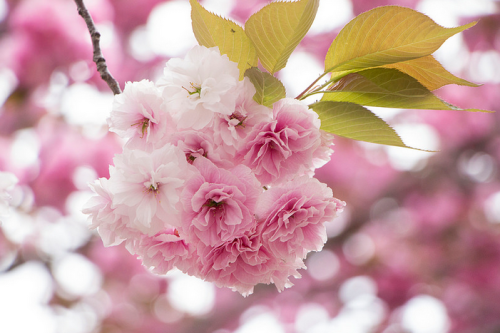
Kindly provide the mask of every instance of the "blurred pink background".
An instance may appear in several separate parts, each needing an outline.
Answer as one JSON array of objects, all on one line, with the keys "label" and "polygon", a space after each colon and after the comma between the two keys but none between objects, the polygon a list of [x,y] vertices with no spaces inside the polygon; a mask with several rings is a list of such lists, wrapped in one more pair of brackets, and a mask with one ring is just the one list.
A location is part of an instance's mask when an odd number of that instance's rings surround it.
[{"label": "blurred pink background", "polygon": [[[72,0],[0,0],[0,170],[14,173],[20,181],[12,193],[12,208],[0,227],[0,332],[25,333],[211,332],[344,333],[446,333],[500,332],[500,115],[449,111],[412,111],[373,108],[376,113],[394,125],[408,145],[438,152],[430,153],[360,143],[336,137],[332,161],[316,173],[317,178],[329,184],[336,197],[348,202],[344,214],[328,226],[329,239],[323,251],[310,254],[306,262],[308,268],[294,286],[279,294],[273,286],[259,285],[249,298],[173,271],[163,277],[150,274],[122,246],[105,248],[80,211],[86,200],[92,195],[86,183],[107,175],[113,155],[121,151],[121,144],[113,133],[108,133],[106,122],[114,97],[95,71],[89,34]],[[488,0],[321,0],[316,22],[279,75],[293,98],[321,73],[326,50],[343,25],[359,13],[381,5],[399,5],[415,8],[449,28],[479,19],[478,25],[446,42],[436,56],[450,72],[483,86],[477,88],[448,86],[436,91],[438,96],[461,107],[500,111],[500,1]],[[189,1],[152,1],[86,0],[102,37],[102,48],[110,70],[123,88],[125,81],[156,80],[168,58],[183,56],[196,42],[191,30]],[[268,2],[260,0],[201,0],[206,8],[241,23]]]}]

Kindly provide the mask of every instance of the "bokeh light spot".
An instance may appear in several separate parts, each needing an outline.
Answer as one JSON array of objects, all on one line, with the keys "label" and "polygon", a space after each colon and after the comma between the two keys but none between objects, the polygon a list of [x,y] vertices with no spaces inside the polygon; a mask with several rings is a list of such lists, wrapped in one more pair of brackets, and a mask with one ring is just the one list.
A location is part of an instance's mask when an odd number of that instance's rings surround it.
[{"label": "bokeh light spot", "polygon": [[191,12],[189,2],[185,1],[169,1],[161,4],[154,8],[149,17],[147,24],[147,28],[148,32],[147,37],[153,51],[159,55],[171,57],[182,56],[192,47],[197,44],[196,40],[192,31],[190,14]]},{"label": "bokeh light spot", "polygon": [[318,11],[315,19],[308,33],[312,34],[316,34],[331,31],[338,27],[342,26],[349,22],[354,16],[353,12],[353,8],[352,4],[350,0],[338,0],[334,1],[320,1]]},{"label": "bokeh light spot", "polygon": [[327,280],[335,276],[340,268],[340,264],[338,259],[336,255],[332,252],[327,250],[323,250],[319,252],[313,253],[308,257],[307,262],[308,272],[315,280],[322,281]]},{"label": "bokeh light spot", "polygon": [[484,207],[485,214],[489,222],[494,223],[500,223],[500,192],[496,192],[489,197],[488,198],[485,202]]},{"label": "bokeh light spot", "polygon": [[346,240],[343,246],[343,251],[346,258],[349,262],[355,265],[363,265],[372,258],[375,252],[375,245],[372,239],[367,235],[363,233],[357,233]]},{"label": "bokeh light spot", "polygon": [[308,333],[315,330],[316,327],[323,326],[328,322],[330,318],[327,310],[322,306],[318,304],[313,303],[307,304],[300,307],[297,313],[295,323],[295,328],[298,333]]},{"label": "bokeh light spot", "polygon": [[173,307],[178,310],[196,316],[204,315],[210,312],[214,306],[215,298],[215,292],[213,284],[185,274],[175,271],[176,272],[169,272],[170,282],[167,295],[168,299]]},{"label": "bokeh light spot", "polygon": [[407,302],[403,309],[402,318],[402,326],[409,331],[413,333],[443,333],[448,332],[449,325],[449,321],[445,306],[441,301],[433,297],[426,295],[419,295]]},{"label": "bokeh light spot", "polygon": [[356,276],[345,281],[341,286],[339,290],[339,297],[344,303],[348,303],[349,301],[353,300],[358,297],[364,295],[370,295],[374,296],[377,292],[377,286],[374,280],[367,276]]},{"label": "bokeh light spot", "polygon": [[[401,124],[393,126],[396,131],[402,138],[406,145],[410,147],[434,151],[439,150],[440,141],[437,132],[431,126],[424,124],[413,123],[411,124]],[[391,146],[384,147],[386,148],[391,166],[397,170],[404,171],[417,171],[424,168],[428,159],[436,154],[434,153],[426,151],[419,151],[406,148]]]},{"label": "bokeh light spot", "polygon": [[100,271],[88,258],[76,253],[68,253],[54,262],[53,269],[53,275],[61,288],[64,296],[70,299],[95,293],[100,289],[102,281],[102,276]]}]

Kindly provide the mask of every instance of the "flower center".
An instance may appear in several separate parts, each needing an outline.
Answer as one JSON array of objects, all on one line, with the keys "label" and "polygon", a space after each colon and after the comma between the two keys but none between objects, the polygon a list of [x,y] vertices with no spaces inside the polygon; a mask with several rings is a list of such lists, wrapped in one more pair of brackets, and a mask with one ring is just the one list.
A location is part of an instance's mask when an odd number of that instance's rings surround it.
[{"label": "flower center", "polygon": [[145,191],[149,193],[153,193],[155,196],[158,194],[160,187],[160,183],[156,182],[153,180],[149,181],[144,183],[144,184],[146,188]]},{"label": "flower center", "polygon": [[239,122],[233,127],[242,126],[243,128],[245,127],[244,122],[245,121],[247,117],[242,115],[242,114],[237,111],[234,112],[234,113],[229,116],[230,121],[231,120],[235,119]]},{"label": "flower center", "polygon": [[136,123],[131,125],[132,126],[136,126],[141,129],[141,134],[142,134],[140,138],[142,139],[143,138],[145,134],[147,134],[148,129],[150,121],[148,118],[143,118],[142,120]]},{"label": "flower center", "polygon": [[210,199],[206,201],[205,206],[209,207],[210,208],[215,207],[219,207],[223,205],[224,201],[217,202],[211,199]]},{"label": "flower center", "polygon": [[201,85],[195,84],[191,82],[190,81],[191,88],[189,89],[194,89],[194,91],[192,91],[185,87],[181,87],[186,90],[190,96],[192,95],[199,94],[197,95],[201,96],[201,89],[202,91]]},{"label": "flower center", "polygon": [[207,152],[204,151],[203,148],[201,148],[197,150],[191,150],[185,153],[187,162],[190,164],[194,164],[193,163],[197,157],[202,156],[206,158],[208,158],[208,156]]}]

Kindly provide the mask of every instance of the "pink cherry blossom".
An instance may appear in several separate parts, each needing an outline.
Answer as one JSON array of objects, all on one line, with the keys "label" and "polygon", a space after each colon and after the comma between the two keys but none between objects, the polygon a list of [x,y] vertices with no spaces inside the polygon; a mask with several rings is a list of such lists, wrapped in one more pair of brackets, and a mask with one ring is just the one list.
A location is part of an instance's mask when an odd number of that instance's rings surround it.
[{"label": "pink cherry blossom", "polygon": [[210,160],[216,165],[220,167],[229,168],[235,166],[230,160],[221,158],[221,153],[224,153],[222,149],[217,149],[218,147],[214,144],[213,135],[209,135],[212,133],[206,133],[203,131],[186,130],[186,131],[175,132],[169,141],[174,145],[179,147],[186,155],[188,163],[192,164],[195,159],[199,157],[204,157]]},{"label": "pink cherry blossom", "polygon": [[219,145],[223,147],[223,151],[228,155],[228,158],[234,159],[237,150],[239,150],[248,134],[250,133],[255,125],[261,122],[271,121],[272,111],[268,107],[261,105],[254,101],[253,97],[256,92],[255,88],[248,78],[244,78],[238,85],[238,96],[235,109],[233,113],[229,115],[225,114],[218,114],[214,119],[214,141]]},{"label": "pink cherry blossom", "polygon": [[304,176],[277,187],[273,187],[264,193],[260,198],[256,213],[260,222],[264,224],[263,235],[263,242],[275,256],[287,262],[295,262],[296,258],[304,258],[309,251],[320,251],[327,239],[326,231],[324,223],[332,221],[337,214],[343,210],[345,203],[333,197],[332,190],[315,179]]},{"label": "pink cherry blossom", "polygon": [[228,287],[246,296],[252,293],[255,285],[259,283],[264,283],[268,284],[272,282],[272,275],[276,266],[278,265],[278,259],[272,256],[272,254],[262,246],[260,227],[254,224],[253,228],[240,237],[234,238],[214,247],[204,247],[196,264],[194,265],[191,273],[208,281],[213,282],[220,287]]},{"label": "pink cherry blossom", "polygon": [[95,194],[85,205],[81,211],[85,214],[89,214],[90,228],[93,229],[97,229],[100,236],[103,242],[104,246],[112,246],[117,245],[129,238],[135,238],[139,233],[135,230],[127,227],[129,219],[128,216],[118,214],[112,205],[113,203],[113,196],[109,189],[109,180],[105,178],[101,178],[89,185]]},{"label": "pink cherry blossom", "polygon": [[113,107],[108,123],[111,131],[117,133],[121,138],[130,139],[127,143],[128,148],[152,149],[155,147],[161,147],[163,140],[171,130],[168,128],[172,126],[170,117],[162,106],[163,100],[160,92],[153,83],[147,80],[143,80],[139,82],[127,82],[123,93],[115,96]]},{"label": "pink cherry blossom", "polygon": [[158,81],[158,85],[163,89],[163,94],[169,110],[177,122],[179,128],[192,128],[196,130],[202,129],[211,122],[215,114],[221,114],[230,115],[234,112],[237,94],[236,90],[239,79],[239,71],[236,63],[230,61],[226,55],[221,55],[217,47],[209,48],[202,46],[196,46],[189,51],[184,59],[170,59],[166,64],[163,77]]},{"label": "pink cherry blossom", "polygon": [[182,194],[182,203],[184,211],[182,218],[182,231],[188,236],[188,240],[194,244],[200,244],[201,248],[208,246],[216,246],[241,236],[254,227],[255,222],[253,215],[258,198],[261,192],[260,184],[253,175],[250,169],[242,165],[229,170],[219,168],[207,159],[199,157],[192,164],[199,170],[199,175],[193,177],[186,183]]},{"label": "pink cherry blossom", "polygon": [[123,153],[114,157],[115,170],[110,176],[109,190],[113,195],[113,207],[121,214],[127,215],[130,219],[128,227],[134,228],[145,234],[152,236],[170,226],[178,226],[178,207],[180,192],[186,181],[194,172],[186,160],[184,153],[178,148],[167,143],[165,146],[150,153],[138,150],[125,149]]},{"label": "pink cherry blossom", "polygon": [[[181,261],[185,261],[195,257],[192,246],[188,245],[184,238],[180,236],[178,231],[172,227],[168,229],[164,230],[153,236],[142,235],[137,245],[134,246],[131,252],[138,254],[141,259],[144,266],[151,268],[154,273],[159,274],[165,274],[177,265]],[[131,249],[129,246],[129,252]]]},{"label": "pink cherry blossom", "polygon": [[256,125],[247,138],[245,146],[240,152],[243,156],[243,163],[251,168],[261,183],[266,185],[283,182],[292,178],[306,173],[314,168],[313,160],[314,154],[322,144],[322,138],[319,130],[320,122],[318,115],[304,104],[294,99],[282,99],[273,105],[273,122],[262,122]]},{"label": "pink cherry blossom", "polygon": [[323,166],[330,161],[333,150],[331,147],[333,144],[333,140],[334,136],[330,133],[320,129],[321,144],[313,153],[313,166],[314,166],[311,170],[314,175],[314,170]]}]

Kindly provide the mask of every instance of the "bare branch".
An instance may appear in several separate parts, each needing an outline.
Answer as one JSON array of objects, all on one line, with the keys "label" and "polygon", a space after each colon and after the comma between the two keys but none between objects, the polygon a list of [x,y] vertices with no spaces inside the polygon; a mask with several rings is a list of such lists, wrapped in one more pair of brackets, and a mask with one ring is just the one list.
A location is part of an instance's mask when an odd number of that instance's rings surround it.
[{"label": "bare branch", "polygon": [[93,61],[96,63],[97,69],[101,77],[108,85],[112,91],[115,95],[123,93],[122,92],[118,83],[111,74],[108,69],[100,47],[100,34],[97,30],[90,14],[83,2],[83,0],[74,0],[76,4],[78,9],[78,13],[84,20],[88,28],[91,37],[93,48]]}]

